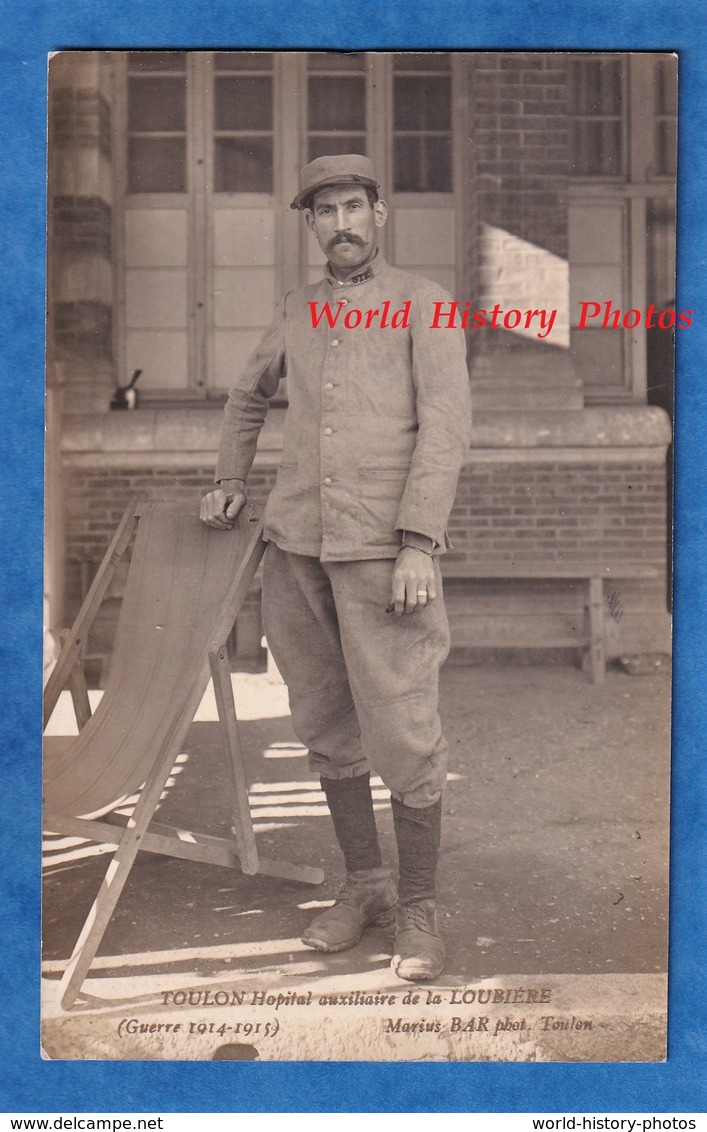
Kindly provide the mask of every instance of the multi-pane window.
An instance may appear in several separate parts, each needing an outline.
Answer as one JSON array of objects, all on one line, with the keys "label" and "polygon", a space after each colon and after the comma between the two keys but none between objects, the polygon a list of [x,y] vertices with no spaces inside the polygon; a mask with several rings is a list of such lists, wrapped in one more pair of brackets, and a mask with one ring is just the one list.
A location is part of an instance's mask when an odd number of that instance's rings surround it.
[{"label": "multi-pane window", "polygon": [[392,262],[435,279],[453,291],[458,247],[452,177],[452,58],[448,53],[272,52],[134,52],[120,57],[121,94],[115,117],[115,143],[124,148],[123,203],[119,253],[125,269],[118,285],[118,365],[122,375],[141,368],[140,391],[144,398],[177,400],[221,395],[259,340],[281,291],[321,277],[323,252],[286,206],[297,190],[299,164],[327,153],[359,152],[371,156],[386,198],[394,204],[390,223],[381,234],[381,250]]},{"label": "multi-pane window", "polygon": [[271,53],[215,52],[214,57],[214,187],[216,192],[273,192],[273,61]]},{"label": "multi-pane window", "polygon": [[[576,367],[584,381],[586,402],[608,403],[643,395],[646,370],[646,353],[652,351],[651,335],[622,326],[613,327],[613,312],[604,328],[604,311],[646,310],[651,302],[658,310],[674,305],[674,198],[676,161],[676,58],[666,54],[636,53],[612,56],[584,54],[570,58],[571,164],[569,251],[573,318],[572,353]],[[602,316],[593,327],[579,327],[579,301],[589,298],[602,306]]]},{"label": "multi-pane window", "polygon": [[624,119],[623,114],[624,101],[625,67],[623,59],[619,57],[590,56],[571,59],[570,64],[570,110],[571,116],[570,173],[574,176],[584,177],[588,176],[619,177],[625,173]]},{"label": "multi-pane window", "polygon": [[[452,59],[449,53],[357,53],[311,52],[306,59],[305,113],[306,133],[301,151],[306,161],[327,154],[354,152],[367,154],[373,162],[384,198],[393,205],[390,221],[380,235],[380,250],[393,262],[436,280],[449,291],[455,288],[456,249],[452,167]],[[307,278],[312,282],[320,278],[324,256],[312,235],[304,243]]]},{"label": "multi-pane window", "polygon": [[[130,193],[183,193],[191,187],[188,154],[188,89],[186,52],[129,52],[127,66],[127,185]],[[213,79],[213,152],[214,186],[216,192],[273,192],[273,66],[271,53],[237,53],[217,52],[214,56]]]},{"label": "multi-pane window", "polygon": [[[390,115],[388,127],[392,170],[392,192],[452,192],[452,73],[449,53],[399,53],[392,57],[392,105],[382,112]],[[307,160],[329,153],[369,152],[369,138],[367,132],[367,105],[374,98],[374,58],[369,53],[309,53],[307,67]]]},{"label": "multi-pane window", "polygon": [[308,60],[307,100],[308,128],[308,161],[327,154],[344,153],[367,153],[366,120],[366,55],[358,53],[309,53]]},{"label": "multi-pane window", "polygon": [[186,54],[181,52],[150,52],[129,52],[127,64],[127,182],[129,191],[142,193],[185,192],[187,188],[187,105]]},{"label": "multi-pane window", "polygon": [[674,176],[676,172],[677,140],[677,67],[675,58],[661,59],[656,62],[655,79],[655,174],[661,176]]},{"label": "multi-pane window", "polygon": [[452,188],[452,127],[451,60],[448,54],[422,53],[408,53],[395,56],[393,79],[393,188],[401,192],[450,192]]}]

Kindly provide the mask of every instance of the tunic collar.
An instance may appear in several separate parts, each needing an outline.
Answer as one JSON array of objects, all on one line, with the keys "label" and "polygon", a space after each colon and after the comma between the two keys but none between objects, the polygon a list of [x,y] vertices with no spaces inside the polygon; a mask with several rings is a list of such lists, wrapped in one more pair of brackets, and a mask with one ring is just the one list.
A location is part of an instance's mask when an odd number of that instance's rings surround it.
[{"label": "tunic collar", "polygon": [[325,268],[324,275],[326,280],[334,290],[340,290],[346,287],[360,285],[374,278],[378,275],[387,267],[387,263],[378,249],[373,260],[368,264],[359,272],[343,282],[336,279],[332,273],[328,262]]}]

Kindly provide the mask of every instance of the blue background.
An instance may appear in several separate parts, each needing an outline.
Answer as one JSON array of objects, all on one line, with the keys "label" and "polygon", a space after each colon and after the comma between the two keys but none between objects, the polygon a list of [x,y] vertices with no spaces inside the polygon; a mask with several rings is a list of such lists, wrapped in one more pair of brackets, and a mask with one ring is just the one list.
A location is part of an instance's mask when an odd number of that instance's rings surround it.
[{"label": "blue background", "polygon": [[[445,3],[347,1],[278,3],[208,0],[204,6],[178,0],[159,5],[138,0],[82,0],[66,5],[20,0],[0,0],[0,261],[3,271],[0,306],[2,539],[0,666],[7,702],[0,728],[3,791],[0,797],[0,834],[4,856],[0,920],[3,930],[0,994],[0,1111],[175,1111],[670,1112],[703,1112],[707,1080],[705,919],[705,642],[707,583],[705,567],[706,281],[707,245],[703,198],[707,165],[707,9],[702,1],[622,0],[545,2]],[[694,326],[678,333],[676,441],[676,583],[669,1059],[665,1064],[355,1064],[42,1062],[39,1044],[39,851],[44,335],[46,55],[62,48],[257,47],[279,48],[583,48],[677,50],[680,58],[678,309],[693,308]]]}]

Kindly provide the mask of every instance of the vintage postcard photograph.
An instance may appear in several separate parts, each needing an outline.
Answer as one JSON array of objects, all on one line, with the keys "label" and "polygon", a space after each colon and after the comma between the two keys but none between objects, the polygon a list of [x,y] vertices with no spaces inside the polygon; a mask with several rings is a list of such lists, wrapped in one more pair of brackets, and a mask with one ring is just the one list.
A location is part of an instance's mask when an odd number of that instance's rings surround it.
[{"label": "vintage postcard photograph", "polygon": [[60,50],[49,58],[44,807],[42,854],[42,1052],[58,1061],[659,1062],[666,1058],[667,1010],[674,351],[695,313],[675,298],[678,56],[666,52],[474,51]]}]

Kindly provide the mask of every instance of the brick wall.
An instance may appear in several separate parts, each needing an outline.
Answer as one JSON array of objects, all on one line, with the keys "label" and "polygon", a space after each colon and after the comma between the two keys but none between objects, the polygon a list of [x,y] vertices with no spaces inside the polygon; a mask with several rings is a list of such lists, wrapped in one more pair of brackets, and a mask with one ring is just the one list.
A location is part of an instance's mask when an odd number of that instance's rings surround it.
[{"label": "brick wall", "polygon": [[[527,458],[517,462],[472,463],[463,470],[449,528],[454,547],[443,560],[455,648],[468,649],[469,638],[482,640],[492,622],[495,637],[507,617],[509,644],[533,645],[533,634],[546,633],[549,621],[575,619],[582,611],[582,591],[562,583],[510,587],[492,583],[466,582],[467,565],[508,559],[589,564],[651,563],[662,571],[665,565],[665,466],[652,462],[592,462],[534,461]],[[193,494],[195,507],[204,488],[212,481],[213,466],[204,465],[161,468],[67,468],[67,521],[66,608],[70,621],[131,495],[140,491]],[[624,652],[648,647],[652,637],[645,627],[656,611],[665,608],[665,582],[623,586],[620,595]],[[239,667],[251,667],[263,661],[259,649],[261,631],[258,596],[255,592],[244,608],[233,643]],[[119,574],[98,620],[90,652],[97,657],[108,657],[125,574]],[[249,480],[249,500],[262,505],[274,482],[275,467],[255,467]]]},{"label": "brick wall", "polygon": [[474,180],[479,218],[489,224],[496,225],[563,258],[568,254],[566,195],[568,160],[567,69],[561,56],[521,53],[475,55],[469,69],[470,112],[474,123],[472,153]]},{"label": "brick wall", "polygon": [[[523,463],[469,464],[462,473],[448,530],[455,548],[444,557],[445,574],[464,578],[466,562],[480,563],[502,560],[512,553],[517,560],[617,564],[638,561],[662,567],[665,559],[665,467],[652,463]],[[135,468],[95,470],[73,469],[68,476],[67,557],[70,562],[99,561],[131,495],[139,491],[193,492],[196,502],[213,477],[212,466],[159,469]],[[248,487],[250,501],[263,504],[276,478],[274,468],[252,471]]]},{"label": "brick wall", "polygon": [[470,567],[497,562],[555,562],[582,567],[646,564],[657,568],[655,580],[618,580],[605,586],[605,631],[608,656],[670,650],[670,637],[666,585],[666,501],[665,466],[652,461],[566,463],[562,461],[483,463],[469,466],[463,471],[449,529],[454,548],[446,557],[444,567],[447,606],[452,632],[453,660],[470,664],[511,658],[521,662],[563,663],[581,657],[578,649],[547,648],[548,642],[580,637],[585,628],[586,589],[580,581],[485,581],[469,579]]},{"label": "brick wall", "polygon": [[468,333],[470,369],[477,407],[514,410],[536,406],[574,410],[583,407],[582,389],[569,353],[568,194],[569,138],[567,61],[562,55],[523,53],[474,55],[468,64],[467,87],[472,143],[465,158],[464,243],[469,292],[478,308],[492,310],[497,303],[502,310],[554,309],[558,312],[552,333],[541,341],[531,332],[485,329]]},{"label": "brick wall", "polygon": [[523,463],[468,466],[462,474],[450,523],[450,535],[455,549],[447,556],[446,571],[450,576],[464,576],[465,562],[503,561],[512,554],[517,561],[532,560],[617,564],[640,561],[662,567],[665,560],[665,467],[651,463]]}]

